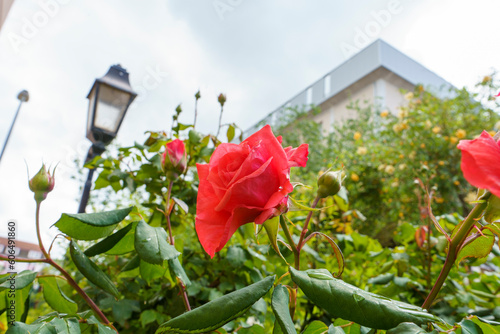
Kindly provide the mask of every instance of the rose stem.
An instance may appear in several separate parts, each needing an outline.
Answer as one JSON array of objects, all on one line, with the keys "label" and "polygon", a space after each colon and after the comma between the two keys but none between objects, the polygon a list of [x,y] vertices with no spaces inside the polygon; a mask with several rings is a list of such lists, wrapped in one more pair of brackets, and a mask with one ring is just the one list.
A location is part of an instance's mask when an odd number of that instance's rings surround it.
[{"label": "rose stem", "polygon": [[[313,211],[310,211],[307,217],[303,228],[297,245],[294,243],[289,230],[283,218],[280,215],[280,224],[291,247],[294,254],[295,262],[295,269],[300,270],[300,252],[303,245],[302,244],[305,236],[307,232],[307,228],[312,216]],[[297,286],[294,282],[293,289],[289,292],[291,293],[290,314],[293,321],[296,307],[296,292]],[[316,207],[320,199],[321,198],[317,197],[313,200],[312,208]]]},{"label": "rose stem", "polygon": [[220,111],[219,121],[217,133],[215,137],[218,138],[220,132],[222,119],[223,109],[223,105],[221,105],[221,113]]},{"label": "rose stem", "polygon": [[443,267],[432,289],[421,307],[428,310],[437,296],[448,275],[456,260],[458,254],[457,254],[466,238],[475,225],[475,219],[480,217],[487,205],[487,201],[491,194],[488,192],[481,197],[481,203],[477,203],[476,205],[462,223],[458,227],[457,233],[453,236],[449,245],[449,250]]},{"label": "rose stem", "polygon": [[[308,225],[312,217],[313,211],[309,211],[309,212],[300,235],[299,241],[297,245],[299,259],[296,262],[296,270],[300,270],[299,266],[300,262],[300,252],[303,246],[303,241],[306,234],[308,230]],[[321,197],[317,196],[314,200],[312,204],[311,208],[315,209]]]},{"label": "rose stem", "polygon": [[[285,236],[291,247],[294,255],[295,261],[295,266],[298,270],[299,262],[299,252],[297,247],[294,242],[290,232],[286,223],[282,215],[279,218],[279,220],[280,224],[284,232]],[[290,292],[291,303],[289,305],[289,309],[290,315],[293,321],[296,308],[296,290],[297,286],[294,282],[293,288],[289,290]]]},{"label": "rose stem", "polygon": [[[44,262],[48,263],[59,271],[65,277],[68,282],[78,293],[85,300],[88,305],[97,315],[101,319],[105,325],[109,326],[118,332],[116,329],[90,297],[83,291],[73,279],[62,267],[52,260],[50,256],[45,250],[41,237],[40,230],[40,221],[39,217],[41,204],[41,201],[37,201],[36,212],[36,224],[37,236],[40,248],[46,259]],[[43,262],[39,260],[37,261],[31,261],[34,262]]]},{"label": "rose stem", "polygon": [[[166,202],[165,212],[164,212],[167,222],[168,230],[169,234],[170,244],[175,247],[175,244],[173,236],[171,227],[170,214],[170,202],[171,192],[173,184],[173,181],[170,181],[168,188]],[[191,309],[186,290],[184,284],[177,277],[177,280],[179,284],[179,289],[182,296],[184,305],[187,311],[190,311]]]},{"label": "rose stem", "polygon": [[195,129],[197,118],[197,110],[198,98],[195,99],[194,115],[193,129]]}]

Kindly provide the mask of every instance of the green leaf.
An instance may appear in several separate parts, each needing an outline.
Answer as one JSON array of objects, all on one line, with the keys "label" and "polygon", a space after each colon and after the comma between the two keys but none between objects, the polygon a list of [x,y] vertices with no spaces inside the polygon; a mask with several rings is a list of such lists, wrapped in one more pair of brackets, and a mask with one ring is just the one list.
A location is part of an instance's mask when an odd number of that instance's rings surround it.
[{"label": "green leaf", "polygon": [[120,222],[132,211],[133,207],[129,208],[97,213],[68,214],[66,213],[62,214],[60,219],[54,224],[60,231],[73,238],[79,240],[96,240],[107,236],[113,231],[119,222]]},{"label": "green leaf", "polygon": [[117,334],[116,331],[109,327],[104,325],[99,321],[97,319],[94,315],[92,315],[87,319],[87,323],[92,325],[96,325],[98,330],[98,334]]},{"label": "green leaf", "polygon": [[299,210],[310,211],[320,211],[323,209],[319,208],[312,208],[305,205],[294,199],[290,196],[289,197],[289,198],[295,207],[296,206]]},{"label": "green leaf", "polygon": [[4,334],[59,334],[54,326],[48,323],[33,324],[29,325],[22,322],[18,322],[14,322],[14,326],[10,326],[8,330]]},{"label": "green leaf", "polygon": [[279,228],[279,221],[280,217],[274,217],[274,218],[267,220],[262,224],[265,229],[271,244],[271,245],[278,255],[287,263],[286,259],[283,256],[280,251],[278,246],[277,239]]},{"label": "green leaf", "polygon": [[172,276],[177,277],[182,283],[185,287],[189,287],[191,284],[191,282],[188,277],[182,265],[179,260],[179,258],[176,258],[172,260],[168,260],[170,270],[171,270],[173,274]]},{"label": "green leaf", "polygon": [[417,325],[413,323],[407,322],[405,322],[398,325],[398,326],[387,331],[387,334],[418,334],[427,333],[427,332]]},{"label": "green leaf", "polygon": [[326,334],[345,334],[344,329],[343,331],[342,327],[336,327],[332,325],[330,325],[328,329],[328,333]]},{"label": "green leaf", "polygon": [[127,264],[122,268],[121,272],[124,272],[132,270],[140,266],[140,257],[137,255],[127,262]]},{"label": "green leaf", "polygon": [[463,247],[460,251],[457,257],[459,263],[468,257],[481,258],[485,257],[491,252],[493,245],[495,241],[495,237],[493,236],[491,231],[483,231],[484,235],[481,235]]},{"label": "green leaf", "polygon": [[337,279],[323,280],[312,278],[307,274],[307,271],[298,271],[290,267],[290,271],[292,279],[312,302],[318,306],[324,309],[333,317],[353,321],[364,326],[377,329],[391,329],[403,322],[413,322],[417,324],[426,324],[430,322],[441,322],[441,320],[435,316],[418,307],[406,303],[400,302],[365,291]]},{"label": "green leaf", "polygon": [[17,290],[22,289],[31,284],[34,280],[38,272],[34,272],[29,270],[25,270],[21,272],[14,276],[13,280],[7,280],[1,284],[0,285],[0,292],[11,288],[11,283],[15,284],[14,285],[14,289]]},{"label": "green leaf", "polygon": [[472,321],[482,329],[483,333],[500,333],[500,323],[495,321],[491,321],[480,318],[476,316],[471,317],[473,318],[468,318]]},{"label": "green leaf", "polygon": [[14,319],[10,318],[10,314],[9,310],[7,319],[9,323],[12,321],[26,322],[27,317],[29,309],[30,301],[30,296],[32,289],[32,285],[31,283],[23,288],[18,290],[16,289],[14,294],[9,291],[4,295],[5,297],[6,306],[9,308],[10,305],[15,305]]},{"label": "green leaf", "polygon": [[42,277],[38,278],[38,282],[41,284],[43,291],[43,295],[45,300],[50,307],[56,311],[61,313],[74,314],[78,311],[78,304],[66,296],[60,288],[55,277],[51,276],[47,277]]},{"label": "green leaf", "polygon": [[477,324],[470,320],[466,319],[464,319],[458,324],[460,325],[462,330],[462,334],[483,334],[483,332],[481,328]]},{"label": "green leaf", "polygon": [[185,212],[183,213],[188,213],[189,209],[188,205],[185,202],[178,198],[174,197],[172,197],[173,201]]},{"label": "green leaf", "polygon": [[307,270],[307,273],[309,277],[322,280],[331,280],[334,278],[332,274],[327,270],[322,268],[318,269],[313,269]]},{"label": "green leaf", "polygon": [[500,220],[500,198],[492,194],[488,200],[488,204],[484,215],[484,219],[489,223],[492,223],[496,221]]},{"label": "green leaf", "polygon": [[276,317],[276,320],[281,328],[282,332],[286,334],[297,333],[295,329],[293,321],[290,315],[289,306],[289,293],[287,288],[280,284],[274,288],[271,304],[272,309]]},{"label": "green leaf", "polygon": [[167,333],[200,333],[207,332],[219,328],[233,319],[241,315],[270,290],[275,280],[275,276],[270,276],[261,281],[223,296],[168,321],[161,325],[156,332],[156,334]]},{"label": "green leaf", "polygon": [[345,187],[341,187],[340,191],[335,195],[334,196],[333,198],[335,202],[341,211],[347,211],[349,207],[349,204],[347,195],[347,191]]},{"label": "green leaf", "polygon": [[226,258],[230,265],[235,268],[238,268],[242,266],[246,260],[245,252],[244,251],[241,247],[235,246],[230,246],[227,251]]},{"label": "green leaf", "polygon": [[250,327],[246,328],[243,328],[237,331],[238,334],[266,334],[266,330],[260,325],[256,324]]},{"label": "green leaf", "polygon": [[125,322],[132,317],[132,313],[141,311],[138,301],[127,299],[121,299],[121,300],[114,302],[112,306],[112,311],[113,317],[121,326],[125,326]]},{"label": "green leaf", "polygon": [[155,310],[148,309],[148,310],[143,311],[140,316],[140,319],[142,328],[143,328],[150,323],[154,322],[157,318],[157,314]]},{"label": "green leaf", "polygon": [[143,221],[140,221],[136,227],[135,240],[135,247],[138,254],[141,259],[142,260],[152,264],[163,264],[163,260],[171,260],[179,256],[180,254],[175,248],[167,242],[168,235],[162,227],[152,227]]},{"label": "green leaf", "polygon": [[235,135],[235,129],[234,125],[230,124],[227,130],[227,138],[228,142],[231,142],[233,139]]},{"label": "green leaf", "polygon": [[328,326],[323,323],[324,322],[319,321],[315,320],[317,321],[314,321],[306,327],[306,329],[301,333],[304,334],[322,334],[328,331]]},{"label": "green leaf", "polygon": [[60,334],[74,334],[81,333],[79,324],[78,319],[74,318],[64,318],[64,319],[55,317],[57,318],[52,319],[48,324],[53,326],[54,330],[55,328],[55,333]]},{"label": "green leaf", "polygon": [[70,254],[73,261],[80,272],[91,282],[103,290],[109,293],[118,298],[119,294],[118,290],[108,276],[93,262],[83,253],[74,240],[71,240],[70,247]]},{"label": "green leaf", "polygon": [[386,274],[382,274],[375,277],[370,278],[367,282],[370,284],[376,284],[383,285],[388,283],[392,281],[394,277],[394,274],[390,273],[384,273]]},{"label": "green leaf", "polygon": [[[133,227],[135,227],[137,223],[132,223],[110,235],[104,239],[90,247],[84,252],[86,256],[90,257],[107,252],[116,247],[119,242],[131,231],[133,231]],[[134,250],[132,242],[130,251]],[[123,254],[125,253],[120,253]]]},{"label": "green leaf", "polygon": [[164,276],[167,269],[161,265],[152,264],[144,261],[140,259],[140,272],[141,276],[148,284],[152,281],[156,279],[160,278]]}]

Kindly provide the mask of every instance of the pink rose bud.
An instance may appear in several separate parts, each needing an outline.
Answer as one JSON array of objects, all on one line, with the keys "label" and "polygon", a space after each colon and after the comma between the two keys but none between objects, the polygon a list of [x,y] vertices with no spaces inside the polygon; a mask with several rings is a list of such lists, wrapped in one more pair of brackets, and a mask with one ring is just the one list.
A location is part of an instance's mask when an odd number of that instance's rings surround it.
[{"label": "pink rose bud", "polygon": [[226,97],[225,95],[221,93],[218,97],[218,102],[220,103],[221,107],[223,107],[226,101]]},{"label": "pink rose bud", "polygon": [[187,164],[187,154],[184,143],[180,139],[176,139],[166,144],[166,148],[165,151],[162,155],[162,162],[161,160],[162,167],[166,174],[168,178],[172,180],[178,178],[178,175],[182,173],[186,170]]},{"label": "pink rose bud", "polygon": [[47,194],[53,190],[55,183],[55,176],[54,178],[55,168],[54,168],[52,176],[46,169],[44,163],[41,168],[37,174],[29,181],[29,187],[31,191],[35,193],[34,199],[38,202],[40,202],[46,199]]}]

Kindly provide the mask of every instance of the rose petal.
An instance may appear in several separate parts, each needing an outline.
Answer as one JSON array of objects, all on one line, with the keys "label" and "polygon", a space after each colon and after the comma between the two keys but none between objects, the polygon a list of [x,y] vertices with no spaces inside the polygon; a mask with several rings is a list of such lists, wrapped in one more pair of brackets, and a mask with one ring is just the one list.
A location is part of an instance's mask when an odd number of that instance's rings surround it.
[{"label": "rose petal", "polygon": [[462,151],[462,155],[461,168],[464,175],[468,182],[477,187],[490,190],[495,196],[500,196],[500,144],[495,141],[488,132],[484,131],[479,138],[472,140],[462,140],[457,147]]},{"label": "rose petal", "polygon": [[197,206],[197,212],[195,220],[195,226],[197,234],[201,244],[207,253],[212,257],[213,257],[220,243],[221,238],[223,237],[226,229],[226,225],[231,214],[225,211],[215,211],[214,209],[218,202],[219,201],[215,194],[211,185],[207,180],[207,177],[209,173],[209,166],[205,165],[197,164],[197,168],[200,182],[198,189]]},{"label": "rose petal", "polygon": [[297,148],[292,148],[291,146],[284,149],[287,156],[289,168],[294,167],[305,167],[308,160],[308,144],[302,144]]}]

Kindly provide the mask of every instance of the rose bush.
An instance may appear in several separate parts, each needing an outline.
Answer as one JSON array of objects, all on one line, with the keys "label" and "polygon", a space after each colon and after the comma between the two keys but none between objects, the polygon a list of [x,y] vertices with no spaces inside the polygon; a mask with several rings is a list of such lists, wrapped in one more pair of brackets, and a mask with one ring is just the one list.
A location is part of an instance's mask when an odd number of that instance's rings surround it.
[{"label": "rose bush", "polygon": [[462,140],[457,147],[462,151],[461,168],[465,177],[469,183],[479,188],[487,189],[496,196],[500,198],[500,141],[496,141],[488,132],[483,131],[479,138],[472,140]]},{"label": "rose bush", "polygon": [[216,148],[208,164],[196,164],[200,180],[198,192],[196,220],[195,225],[200,242],[207,253],[212,257],[217,252],[221,250],[238,228],[244,224],[252,222],[261,224],[268,219],[287,210],[287,203],[288,195],[293,189],[289,176],[291,167],[299,166],[304,167],[307,161],[308,145],[304,143],[297,148],[289,147],[283,148],[281,144],[281,137],[276,137],[272,132],[271,127],[267,125],[257,132],[239,144],[223,143]]}]

